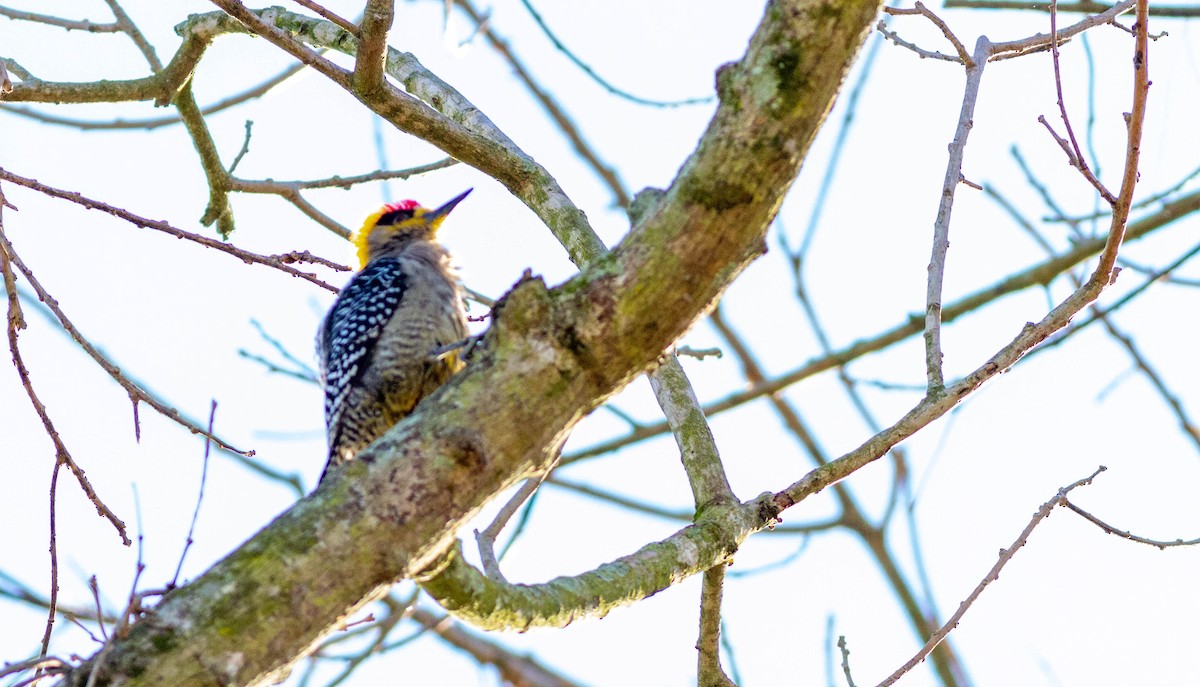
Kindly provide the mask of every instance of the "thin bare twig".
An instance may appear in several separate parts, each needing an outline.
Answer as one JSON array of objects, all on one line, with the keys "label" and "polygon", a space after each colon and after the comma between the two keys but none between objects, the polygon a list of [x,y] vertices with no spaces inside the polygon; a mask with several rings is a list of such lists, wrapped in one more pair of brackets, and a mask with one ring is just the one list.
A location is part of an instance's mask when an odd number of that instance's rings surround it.
[{"label": "thin bare twig", "polygon": [[70,664],[57,657],[48,656],[46,657],[37,657],[22,661],[6,663],[0,667],[0,678],[31,670],[37,671],[38,676],[31,680],[14,683],[9,687],[16,687],[20,685],[28,685],[47,676],[65,673]]},{"label": "thin bare twig", "polygon": [[117,23],[98,23],[80,20],[73,20],[14,9],[8,7],[0,6],[0,15],[11,19],[27,21],[49,25],[71,30],[81,30],[96,33],[117,33],[123,30]]},{"label": "thin bare twig", "polygon": [[285,190],[277,192],[280,196],[289,202],[304,214],[342,238],[349,239],[352,234],[350,230],[323,213],[301,196],[299,191]]},{"label": "thin bare twig", "polygon": [[601,160],[598,154],[582,135],[576,125],[547,89],[543,88],[534,78],[532,73],[516,55],[505,40],[488,25],[486,17],[475,8],[469,0],[456,0],[456,4],[470,17],[495,51],[508,62],[517,77],[550,117],[578,154],[595,172],[597,176],[611,191],[616,205],[623,208],[628,207],[631,199],[615,167]]},{"label": "thin bare twig", "polygon": [[[911,319],[873,336],[869,336],[826,355],[817,356],[795,369],[704,405],[704,412],[710,417],[780,391],[803,380],[867,355],[887,348],[921,331],[920,319]],[[1002,297],[1031,287],[1044,285],[1081,262],[1107,249],[1112,231],[1103,238],[1082,237],[1060,255],[1031,266],[963,297],[943,307],[942,322],[947,323]],[[1122,240],[1144,237],[1200,209],[1200,192],[1194,192],[1165,204],[1161,210],[1127,225],[1128,209],[1126,205],[1122,218],[1111,220],[1120,227]],[[604,441],[563,456],[562,463],[567,464],[599,455],[666,433],[670,429],[664,421],[644,425],[625,435]]]},{"label": "thin bare twig", "polygon": [[116,0],[105,0],[114,16],[118,27],[132,40],[144,57],[154,73],[162,72],[163,67],[154,48],[144,36],[121,6]]},{"label": "thin bare twig", "polygon": [[[1050,25],[1050,45],[1058,107],[1070,144],[1070,152],[1068,156],[1072,163],[1095,188],[1110,205],[1114,203],[1116,199],[1095,175],[1088,164],[1075,135],[1066,107],[1062,86],[1057,24],[1057,0],[1051,0]],[[1043,116],[1038,118],[1041,123],[1053,132]],[[1065,150],[1067,149],[1060,137],[1054,134],[1055,139]]]},{"label": "thin bare twig", "polygon": [[693,522],[695,516],[694,509],[689,511],[681,510],[671,510],[652,504],[632,499],[615,492],[603,490],[591,485],[566,479],[558,475],[553,475],[546,480],[547,484],[590,497],[616,506],[624,510],[633,511],[666,519],[687,523]]},{"label": "thin bare twig", "polygon": [[450,167],[460,163],[456,159],[448,157],[431,163],[398,170],[381,170],[365,174],[349,176],[336,176],[314,180],[296,180],[290,181],[233,179],[234,190],[256,193],[272,193],[277,192],[273,187],[293,188],[297,190],[325,188],[339,188],[348,189],[357,184],[375,181],[394,179],[404,179]]},{"label": "thin bare twig", "polygon": [[[59,473],[65,461],[62,453],[57,459],[53,468],[49,492],[49,543],[50,565],[50,587],[47,619],[39,656],[43,660],[47,657],[49,644],[57,612],[58,576],[56,515],[56,492]],[[41,673],[40,667],[35,676]]]},{"label": "thin bare twig", "polygon": [[1127,219],[1131,208],[1134,190],[1139,177],[1139,164],[1142,138],[1150,80],[1148,72],[1149,61],[1148,18],[1148,0],[1136,0],[1135,48],[1133,58],[1133,101],[1127,119],[1127,135],[1126,160],[1119,194],[1113,203],[1113,218],[1111,230],[1091,280],[1110,282],[1114,276],[1113,272],[1120,246],[1124,239]]},{"label": "thin bare twig", "polygon": [[[1106,312],[1097,312],[1097,317],[1104,325],[1109,334],[1126,350],[1137,368],[1156,390],[1175,416],[1184,435],[1190,439],[1196,449],[1200,452],[1200,427],[1188,415],[1178,395],[1169,387],[1164,379],[1141,351],[1131,336],[1116,325]],[[1094,309],[1099,310],[1098,306]]]},{"label": "thin bare twig", "polygon": [[922,48],[913,43],[901,38],[898,33],[891,31],[882,19],[876,25],[876,29],[883,35],[897,45],[916,53],[919,57],[959,63],[963,62],[960,57],[953,55],[949,55],[936,51],[930,51]]},{"label": "thin bare twig", "polygon": [[[10,575],[0,570],[0,597],[8,599],[42,609],[47,609],[50,601]],[[96,609],[99,601],[94,593],[92,607],[69,607],[60,602],[58,606],[58,612],[69,618],[95,620],[97,615]],[[102,617],[108,622],[116,622],[116,616],[106,614]]]},{"label": "thin bare twig", "polygon": [[895,16],[904,15],[919,15],[924,16],[936,26],[951,43],[955,49],[961,62],[970,69],[974,65],[974,60],[963,44],[944,21],[935,13],[930,10],[918,0],[912,9],[889,7],[884,6],[883,11],[887,14]]},{"label": "thin bare twig", "polygon": [[[207,479],[211,441],[206,437],[203,456],[202,468],[197,500],[183,549],[175,572],[171,581],[167,586],[168,590],[176,587],[188,550],[194,542],[194,531],[204,494]],[[208,425],[208,434],[212,435],[217,403],[214,398],[211,403]]]},{"label": "thin bare twig", "polygon": [[341,629],[341,635],[330,640],[321,647],[320,651],[325,652],[331,647],[353,636],[368,633],[374,634],[370,641],[360,650],[346,657],[337,657],[344,661],[343,671],[327,683],[325,687],[334,687],[345,683],[357,668],[372,657],[388,650],[386,642],[393,630],[412,613],[415,596],[406,601],[398,599],[393,595],[389,595],[380,601],[388,612],[381,618],[375,621],[374,614],[368,615],[366,619],[345,625]]},{"label": "thin bare twig", "polygon": [[238,349],[237,354],[243,358],[259,364],[265,368],[267,372],[279,374],[293,378],[302,381],[315,384],[319,382],[317,376],[311,372],[305,372],[287,368],[275,363],[263,356],[249,352],[245,349]]},{"label": "thin bare twig", "polygon": [[954,138],[950,146],[946,170],[934,227],[933,246],[928,272],[924,337],[928,390],[931,394],[940,392],[945,384],[942,365],[943,355],[941,344],[942,296],[950,227],[955,191],[963,177],[962,170],[966,142],[974,120],[973,115],[985,66],[993,46],[986,37],[981,36],[977,41],[973,59],[966,69],[967,75],[962,104]]},{"label": "thin bare twig", "polygon": [[222,241],[179,229],[164,221],[147,219],[126,210],[83,196],[77,192],[66,191],[42,184],[36,180],[23,177],[0,168],[0,180],[6,180],[50,196],[72,202],[89,209],[99,210],[124,220],[141,228],[149,228],[226,253],[248,264],[261,264],[284,272],[294,277],[300,278],[336,294],[337,288],[319,279],[313,274],[297,270],[278,258],[264,256],[238,248]]},{"label": "thin bare twig", "polygon": [[1028,524],[1013,543],[1006,549],[1001,550],[999,559],[971,593],[959,606],[942,627],[932,635],[928,642],[917,654],[881,683],[877,687],[888,687],[921,662],[937,645],[941,643],[958,624],[966,612],[979,597],[988,585],[998,579],[1000,572],[1026,542],[1036,526],[1051,514],[1054,508],[1064,502],[1068,493],[1080,486],[1090,485],[1096,476],[1107,469],[1101,465],[1093,474],[1058,490],[1055,496],[1041,506]]},{"label": "thin bare twig", "polygon": [[[1047,187],[1037,176],[1016,145],[1010,147],[1010,153],[1018,167],[1023,174],[1029,186],[1037,192],[1042,201],[1054,214],[1055,218],[1066,218],[1066,211],[1060,206]],[[1071,227],[1074,231],[1074,222]]]},{"label": "thin bare twig", "polygon": [[494,551],[495,541],[507,523],[525,501],[531,497],[548,473],[544,472],[541,476],[526,479],[493,520],[483,531],[475,530],[474,532],[484,570],[488,577],[503,582],[507,582],[499,568],[499,563]]},{"label": "thin bare twig", "polygon": [[1112,22],[1120,15],[1134,8],[1136,0],[1121,0],[1123,1],[1108,8],[1102,13],[1086,17],[1078,22],[1055,32],[1053,36],[1040,33],[1018,40],[994,43],[993,59],[997,60],[1006,58],[1006,53],[1015,53],[1030,52],[1041,48],[1050,49],[1053,37],[1061,45],[1072,38],[1089,29]]},{"label": "thin bare twig", "polygon": [[245,133],[242,146],[227,170],[227,174],[232,175],[244,157],[249,151],[250,143],[252,134],[253,120],[246,120],[245,125]]},{"label": "thin bare twig", "polygon": [[318,264],[338,272],[347,272],[353,270],[349,266],[329,260],[313,254],[306,250],[304,251],[292,251],[287,253],[272,255],[267,257],[278,260],[284,264],[305,263]]},{"label": "thin bare twig", "polygon": [[356,37],[360,37],[360,30],[358,26],[317,3],[310,0],[291,0],[294,2],[312,11],[320,16],[342,28]]},{"label": "thin bare twig", "polygon": [[[400,170],[383,170],[366,174],[346,177],[336,176],[324,179],[301,181],[247,180],[229,176],[225,180],[228,190],[248,193],[271,194],[278,195],[292,204],[304,214],[342,238],[348,238],[352,235],[349,229],[323,213],[301,196],[300,190],[305,189],[334,188],[348,188],[360,183],[398,178],[403,179],[456,165],[458,161],[450,157],[436,162]],[[337,269],[345,269],[341,265]]]},{"label": "thin bare twig", "polygon": [[262,339],[267,343],[284,359],[312,379],[317,379],[317,373],[309,364],[292,354],[280,340],[268,333],[261,323],[256,319],[252,319],[250,323],[257,331]]},{"label": "thin bare twig", "polygon": [[601,77],[590,66],[577,56],[560,40],[548,26],[540,14],[532,5],[529,0],[521,0],[522,4],[545,35],[557,49],[596,83],[609,92],[619,97],[641,105],[657,107],[675,107],[709,103],[715,101],[715,96],[682,99],[676,100],[660,100],[643,98],[632,94],[617,87]]},{"label": "thin bare twig", "polygon": [[[46,290],[16,254],[6,236],[0,230],[0,248],[6,251],[12,263],[26,278],[38,297],[52,312],[62,327],[80,347],[126,391],[135,405],[140,402],[145,402],[161,414],[190,430],[194,434],[205,436],[224,449],[249,457],[254,455],[254,451],[243,451],[235,448],[220,438],[207,433],[201,428],[184,419],[177,410],[168,406],[133,382],[114,364],[90,343],[64,314],[57,302]],[[16,297],[14,288],[12,298]],[[119,529],[123,530],[123,523]]]},{"label": "thin bare twig", "polygon": [[[1170,186],[1143,198],[1133,205],[1133,209],[1145,208],[1165,200],[1179,191],[1190,182],[1200,175],[1200,167],[1198,167]],[[1102,209],[1091,213],[1071,216],[1061,215],[1044,218],[1047,222],[1060,222],[1072,224],[1098,219],[1107,216],[1111,213],[1111,209]]]},{"label": "thin bare twig", "polygon": [[[34,390],[18,346],[18,331],[26,326],[18,299],[13,266],[24,272],[3,230],[3,225],[0,221],[0,268],[8,297],[9,305],[7,321],[8,340],[12,360],[32,405],[55,447],[56,463],[54,470],[54,483],[56,483],[58,471],[62,464],[66,464],[76,478],[87,497],[97,509],[98,514],[111,522],[127,547],[131,543],[127,535],[124,522],[99,498],[82,470],[71,457],[55,428],[44,405]],[[0,205],[7,204],[0,195]],[[26,274],[32,286],[34,281]]]},{"label": "thin bare twig", "polygon": [[[614,505],[624,510],[638,512],[664,519],[686,523],[695,522],[695,511],[672,510],[650,503],[633,499],[612,491],[600,489],[594,486],[566,479],[557,474],[546,479],[544,483]],[[804,535],[831,530],[844,524],[837,517],[820,521],[798,522],[776,525],[765,533],[771,535],[785,535],[789,536]],[[729,576],[738,577],[749,573],[743,570],[729,572]]]},{"label": "thin bare twig", "polygon": [[487,637],[471,632],[448,616],[440,616],[419,607],[412,610],[411,615],[413,620],[439,636],[449,644],[467,652],[481,664],[495,666],[505,684],[520,685],[524,687],[580,687],[577,683],[546,668],[530,657],[519,654],[500,645]]},{"label": "thin bare twig", "polygon": [[885,451],[947,412],[987,380],[1010,368],[1023,356],[1054,333],[1064,328],[1076,314],[1096,300],[1114,277],[1113,269],[1121,245],[1126,235],[1129,210],[1138,175],[1138,165],[1149,83],[1148,73],[1147,0],[1138,0],[1137,37],[1134,54],[1133,103],[1129,117],[1126,158],[1121,191],[1113,208],[1111,224],[1096,268],[1087,282],[1064,300],[1037,323],[1028,323],[1017,336],[982,365],[939,394],[929,394],[891,427],[876,434],[854,450],[810,473],[774,496],[775,503],[781,511],[876,459]]},{"label": "thin bare twig", "polygon": [[1171,541],[1151,539],[1135,535],[1128,531],[1117,528],[1101,520],[1089,512],[1075,505],[1064,497],[1061,504],[1100,528],[1106,533],[1118,536],[1128,540],[1153,546],[1161,550],[1172,547],[1193,546],[1200,545],[1200,538],[1188,540],[1178,539]]},{"label": "thin bare twig", "polygon": [[[1031,357],[1060,344],[1083,329],[1097,322],[1102,320],[1103,316],[1113,313],[1134,300],[1165,275],[1176,269],[1184,263],[1200,254],[1200,243],[1165,267],[1152,273],[1140,284],[1103,309],[1093,309],[1092,315],[1087,319],[1080,322],[1074,323],[1060,334],[1050,339],[1041,347],[1030,353]],[[1186,423],[1186,419],[1180,418]]]},{"label": "thin bare twig", "polygon": [[[1035,11],[1050,13],[1051,3],[1023,0],[945,0],[944,4],[945,8],[964,8]],[[1183,18],[1200,17],[1200,7],[1192,5],[1156,5],[1149,8],[1150,16],[1166,18]],[[1085,0],[1077,2],[1057,3],[1057,12],[1097,14],[1110,10],[1115,6],[1103,3]]]},{"label": "thin bare twig", "polygon": [[856,687],[855,683],[852,677],[849,661],[849,656],[850,652],[844,635],[839,635],[837,646],[841,655],[841,665],[848,687]]},{"label": "thin bare twig", "polygon": [[104,614],[99,592],[98,579],[96,575],[92,575],[88,581],[89,592],[91,591],[95,608],[95,617],[102,637],[107,640],[109,636],[104,624]]},{"label": "thin bare twig", "polygon": [[145,571],[144,556],[144,528],[142,522],[140,502],[136,484],[133,484],[133,494],[138,534],[137,539],[137,558],[134,575],[127,603],[114,629],[112,637],[97,654],[91,667],[85,687],[95,687],[97,679],[110,651],[116,646],[116,639],[126,637],[130,627],[130,618],[138,616],[142,613],[141,601],[146,597],[162,594],[159,590],[137,592],[141,574]]}]

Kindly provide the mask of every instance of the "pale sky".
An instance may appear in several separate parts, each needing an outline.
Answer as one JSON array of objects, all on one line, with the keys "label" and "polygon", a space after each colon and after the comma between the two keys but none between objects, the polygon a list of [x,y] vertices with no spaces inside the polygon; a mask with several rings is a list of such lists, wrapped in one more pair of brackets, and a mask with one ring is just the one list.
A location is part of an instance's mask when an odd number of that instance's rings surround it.
[{"label": "pale sky", "polygon": [[[216,399],[216,433],[312,488],[325,456],[321,392],[240,356],[239,349],[275,358],[253,321],[300,359],[312,363],[315,330],[333,295],[306,282],[6,184],[5,231],[20,255],[80,330],[123,369],[186,415],[203,422]],[[1200,454],[1126,353],[1095,326],[1064,345],[1034,354],[904,445],[909,457],[923,557],[942,618],[958,606],[1043,502],[1102,463],[1110,469],[1072,500],[1121,529],[1164,540],[1199,537]],[[977,685],[1196,684],[1198,550],[1160,550],[1119,540],[1061,508],[1041,526],[950,637]],[[963,68],[886,44],[879,49],[804,269],[811,296],[835,348],[875,335],[923,310],[931,230],[961,96]],[[810,538],[758,534],[736,556],[726,591],[725,619],[742,685],[826,685],[827,625],[847,637],[857,684],[876,684],[920,648],[879,571],[859,541],[839,531]],[[142,405],[139,443],[126,393],[29,304],[20,352],[62,438],[105,502],[145,539],[143,588],[162,587],[175,572],[199,487],[204,442]],[[706,2],[539,4],[545,20],[575,53],[624,91],[672,100],[712,95],[715,68],[742,55],[763,4]],[[198,222],[209,196],[195,153],[181,126],[144,131],[82,132],[0,112],[0,167],[210,236]],[[623,212],[498,58],[456,11],[444,25],[439,3],[399,3],[391,41],[458,89],[553,174],[610,246],[629,228]],[[441,231],[471,288],[497,298],[529,268],[555,285],[575,272],[561,247],[531,212],[484,174],[462,165],[404,182],[310,193],[305,197],[344,225],[355,226],[383,200],[414,198],[431,207],[474,186]],[[703,131],[715,105],[655,109],[618,99],[589,80],[550,44],[517,1],[491,7],[492,23],[632,191],[667,186]],[[370,172],[379,166],[372,121],[353,99],[310,72],[253,101],[207,118],[225,162],[241,147],[247,118],[254,121],[250,150],[236,172],[244,178],[302,179]],[[496,637],[585,685],[694,685],[698,577],[600,620]],[[963,169],[969,181],[996,187],[1035,222],[1049,213],[1009,155],[1014,144],[1069,214],[1087,214],[1096,201],[1036,119],[1058,121],[1050,59],[1045,53],[988,66]],[[770,250],[731,287],[722,307],[773,376],[821,354],[796,300],[779,233],[794,247],[804,234],[860,61],[770,232]],[[585,571],[678,530],[682,523],[633,514],[555,487],[545,487],[526,531],[502,564],[509,581],[533,583]],[[0,454],[12,468],[0,483],[1,571],[44,595],[48,589],[48,494],[54,452],[11,366],[0,380]],[[1174,186],[1199,165],[1200,65],[1188,25],[1159,20],[1151,31],[1171,34],[1151,44],[1151,91],[1138,198]],[[87,578],[96,574],[105,604],[124,606],[137,560],[63,472],[56,502],[61,604],[90,606]],[[297,496],[214,453],[183,579],[193,579],[289,506]],[[987,195],[961,185],[954,213],[945,301],[977,291],[1047,256]],[[144,76],[146,65],[125,37],[57,29],[0,18],[0,52],[49,82]],[[1158,284],[1116,316],[1190,412],[1200,413],[1196,286]],[[712,418],[712,426],[734,489],[741,499],[784,488],[812,466],[764,400]],[[662,437],[561,471],[561,477],[678,511],[692,501],[673,440]],[[276,197],[234,195],[236,246],[266,254],[303,250],[348,263],[348,245]],[[1131,40],[1115,28],[1092,32],[1099,176],[1114,188],[1123,158]],[[945,329],[946,374],[971,371],[1049,308],[1046,292],[1027,289]],[[496,685],[494,673],[427,636],[362,666],[347,684]],[[194,86],[202,106],[263,81],[291,63],[262,39],[218,37],[200,64]],[[786,391],[830,457],[852,449],[871,435],[829,372]],[[1046,14],[937,10],[969,47],[980,32],[1002,41],[1049,30]],[[918,337],[852,364],[857,380],[923,386],[925,358]],[[0,660],[15,661],[37,654],[45,612],[0,598]],[[179,43],[171,27],[209,3],[127,1],[124,6],[167,62]],[[1126,247],[1125,257],[1161,268],[1198,242],[1197,220],[1192,217]],[[737,360],[683,361],[702,402],[745,388]],[[1088,95],[1085,45],[1079,39],[1063,47],[1064,84],[1076,131],[1086,131]],[[162,117],[172,110],[134,104],[33,107],[42,112],[95,120]],[[882,513],[892,475],[884,460],[847,481],[867,514]],[[403,169],[443,158],[434,147],[389,129],[383,132],[389,165]],[[919,399],[919,392],[867,387],[862,391],[880,423],[891,424]],[[577,428],[567,453],[629,431],[617,416],[601,409]],[[108,22],[108,7],[97,0],[66,0],[20,8]],[[661,418],[644,378],[613,401],[643,423]],[[951,49],[920,17],[890,18],[890,28],[932,50]],[[90,655],[99,645],[60,619],[51,653]],[[915,585],[917,579],[905,519],[897,516],[888,542]],[[784,513],[788,525],[816,521],[834,512],[825,493]],[[679,343],[701,349],[722,344],[703,322]],[[1145,279],[1128,269],[1100,302],[1110,303]],[[1071,243],[1063,225],[1038,225],[1057,251]],[[934,675],[922,665],[899,684],[933,685]],[[353,18],[361,3],[329,2],[327,7]],[[1070,292],[1061,278],[1048,291],[1056,303]],[[737,576],[793,556],[787,565]],[[348,275],[318,270],[332,284]]]}]

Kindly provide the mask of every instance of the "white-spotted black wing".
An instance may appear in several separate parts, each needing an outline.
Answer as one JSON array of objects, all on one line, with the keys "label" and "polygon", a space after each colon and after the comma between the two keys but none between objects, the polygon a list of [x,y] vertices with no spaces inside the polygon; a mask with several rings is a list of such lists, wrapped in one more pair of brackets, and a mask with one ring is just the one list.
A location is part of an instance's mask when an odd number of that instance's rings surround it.
[{"label": "white-spotted black wing", "polygon": [[325,415],[331,446],[336,443],[336,435],[349,393],[369,365],[377,343],[385,327],[399,306],[406,287],[406,279],[400,261],[388,258],[373,261],[354,277],[342,291],[326,319],[320,339],[320,360],[325,388]]}]

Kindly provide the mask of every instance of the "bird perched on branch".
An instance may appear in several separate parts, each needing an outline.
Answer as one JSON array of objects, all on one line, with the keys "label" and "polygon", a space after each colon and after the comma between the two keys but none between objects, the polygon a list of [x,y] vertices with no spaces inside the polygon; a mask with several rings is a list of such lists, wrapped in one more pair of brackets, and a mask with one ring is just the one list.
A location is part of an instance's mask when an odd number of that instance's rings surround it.
[{"label": "bird perched on branch", "polygon": [[461,289],[448,252],[436,239],[438,229],[450,211],[470,193],[470,189],[435,209],[427,209],[410,200],[389,204],[369,216],[354,240],[361,269],[342,291],[324,321],[318,336],[318,352],[325,395],[325,412],[330,449],[322,481],[333,467],[350,459],[412,411],[416,404],[443,384],[464,365],[458,350],[438,351],[468,337]]}]

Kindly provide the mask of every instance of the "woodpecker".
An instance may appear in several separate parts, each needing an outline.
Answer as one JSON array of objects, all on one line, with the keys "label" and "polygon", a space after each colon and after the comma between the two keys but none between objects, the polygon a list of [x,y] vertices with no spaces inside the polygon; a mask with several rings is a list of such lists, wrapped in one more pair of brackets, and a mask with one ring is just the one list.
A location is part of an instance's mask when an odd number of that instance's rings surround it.
[{"label": "woodpecker", "polygon": [[468,335],[461,288],[448,251],[436,240],[437,231],[449,212],[470,193],[470,189],[435,209],[427,209],[410,200],[386,205],[368,217],[354,239],[360,270],[346,285],[324,320],[318,335],[318,353],[324,390],[329,453],[322,481],[332,468],[350,459],[401,419],[410,414],[418,402],[438,388],[465,365],[458,351],[442,352],[438,349],[466,339]]}]

